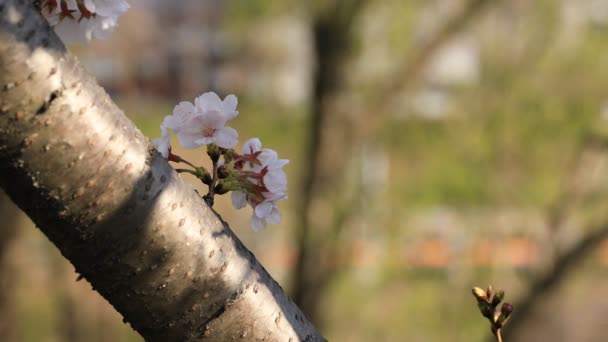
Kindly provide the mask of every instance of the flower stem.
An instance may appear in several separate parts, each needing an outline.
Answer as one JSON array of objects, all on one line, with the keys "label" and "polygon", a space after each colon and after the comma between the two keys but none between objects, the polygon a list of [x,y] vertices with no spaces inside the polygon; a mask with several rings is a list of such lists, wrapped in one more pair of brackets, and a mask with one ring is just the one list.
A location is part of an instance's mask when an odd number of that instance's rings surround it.
[{"label": "flower stem", "polygon": [[213,165],[212,168],[212,180],[208,187],[208,192],[203,198],[208,205],[212,207],[214,203],[214,197],[215,193],[214,192],[218,179],[218,172],[217,174],[218,166],[219,156],[217,152],[218,147],[211,143],[208,147],[208,155],[211,157]]},{"label": "flower stem", "polygon": [[190,162],[182,158],[181,157],[181,162],[182,162],[196,169],[198,167],[196,166]]},{"label": "flower stem", "polygon": [[496,332],[496,334],[497,342],[503,342],[501,333],[501,329],[498,329]]},{"label": "flower stem", "polygon": [[186,169],[180,168],[178,168],[174,170],[179,173],[189,173],[193,175],[198,176],[198,172],[195,170]]}]

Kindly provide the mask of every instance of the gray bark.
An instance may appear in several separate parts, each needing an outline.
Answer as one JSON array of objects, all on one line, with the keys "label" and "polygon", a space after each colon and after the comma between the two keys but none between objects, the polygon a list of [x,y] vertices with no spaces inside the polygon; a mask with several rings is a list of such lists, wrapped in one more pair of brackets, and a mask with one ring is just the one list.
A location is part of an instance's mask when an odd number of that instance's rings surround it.
[{"label": "gray bark", "polygon": [[218,215],[205,204],[197,193],[179,177],[151,146],[149,142],[112,102],[104,91],[64,47],[28,0],[0,0],[0,184],[11,198],[74,265],[75,269],[124,316],[125,320],[148,341],[212,340],[323,341],[322,337]]}]

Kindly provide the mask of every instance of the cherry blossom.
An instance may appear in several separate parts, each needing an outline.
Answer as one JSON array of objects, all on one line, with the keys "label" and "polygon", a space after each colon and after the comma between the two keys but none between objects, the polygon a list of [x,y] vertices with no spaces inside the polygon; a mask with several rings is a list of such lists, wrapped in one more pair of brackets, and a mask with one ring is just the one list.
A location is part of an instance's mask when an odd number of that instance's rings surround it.
[{"label": "cherry blossom", "polygon": [[167,128],[163,125],[161,125],[161,133],[162,133],[161,137],[154,139],[152,142],[154,146],[165,159],[168,159],[170,150],[170,137],[168,133]]},{"label": "cherry blossom", "polygon": [[[184,101],[175,106],[172,114],[165,117],[161,125],[161,137],[153,140],[154,145],[164,158],[170,161],[187,164],[194,169],[175,169],[179,172],[187,172],[196,176],[209,186],[209,192],[203,198],[209,205],[213,206],[213,195],[231,192],[232,205],[238,210],[248,205],[252,206],[251,226],[254,231],[259,231],[268,224],[278,224],[283,217],[276,203],[287,198],[287,178],[283,168],[289,161],[285,159],[280,159],[276,151],[263,147],[259,138],[252,138],[245,142],[242,148],[242,155],[233,150],[237,143],[238,134],[235,129],[225,126],[227,121],[236,117],[239,113],[236,109],[238,101],[235,95],[228,95],[223,101],[216,93],[208,92],[196,98],[194,103]],[[171,152],[169,130],[174,133],[183,147],[191,149],[201,146],[213,144],[207,151],[212,158],[213,168],[211,173],[187,161]]]},{"label": "cherry blossom", "polygon": [[94,39],[104,39],[108,38],[117,26],[118,17],[128,10],[129,6],[125,0],[83,0],[50,0],[44,0],[42,4],[42,13],[50,25],[54,28],[57,35],[61,38],[64,43],[69,44],[75,43],[84,44],[89,42]]},{"label": "cherry blossom", "polygon": [[244,143],[242,150],[243,156],[247,170],[241,170],[242,174],[241,181],[251,185],[243,185],[241,190],[233,191],[231,195],[232,204],[237,209],[241,209],[249,203],[254,210],[251,220],[251,226],[254,231],[258,231],[266,226],[267,223],[275,224],[279,223],[281,219],[281,215],[276,203],[288,197],[285,193],[287,186],[287,180],[286,175],[282,168],[288,163],[288,160],[278,158],[278,154],[272,149],[262,149],[262,142],[257,138],[253,138]]},{"label": "cherry blossom", "polygon": [[264,199],[262,202],[255,206],[253,214],[251,220],[251,226],[253,230],[257,232],[265,227],[268,223],[272,224],[276,224],[280,223],[282,216],[277,206],[276,207],[276,202],[282,200],[287,199],[287,195],[283,194],[264,193]]},{"label": "cherry blossom", "polygon": [[230,127],[225,126],[226,122],[232,119],[238,115],[238,111],[236,111],[237,99],[235,95],[229,95],[222,101],[216,93],[208,92],[196,98],[194,104],[184,101],[175,106],[173,114],[166,117],[162,123],[161,128],[171,129],[177,136],[180,143],[183,147],[190,149],[196,148],[204,145],[215,144],[220,147],[229,149],[235,147],[238,141],[238,134],[236,130]]}]

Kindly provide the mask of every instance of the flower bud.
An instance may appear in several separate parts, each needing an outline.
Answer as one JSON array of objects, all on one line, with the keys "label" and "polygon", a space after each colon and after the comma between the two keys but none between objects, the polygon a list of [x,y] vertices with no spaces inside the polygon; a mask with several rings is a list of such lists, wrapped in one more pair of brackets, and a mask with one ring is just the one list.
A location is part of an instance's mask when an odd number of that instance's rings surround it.
[{"label": "flower bud", "polygon": [[219,195],[225,194],[231,190],[227,189],[229,188],[224,186],[224,182],[221,180],[220,180],[214,189],[214,192]]},{"label": "flower bud", "polygon": [[207,185],[210,185],[213,181],[212,177],[211,177],[210,173],[205,170],[202,170],[203,175],[200,178],[203,183]]},{"label": "flower bud", "polygon": [[494,311],[493,307],[488,303],[484,301],[478,301],[478,305],[479,309],[483,316],[487,318],[492,319],[492,318]]},{"label": "flower bud", "polygon": [[207,147],[207,153],[208,155],[214,163],[218,161],[220,156],[220,152],[219,147],[215,144],[208,144]]},{"label": "flower bud", "polygon": [[513,310],[513,306],[509,303],[504,303],[501,308],[500,313],[500,314],[496,320],[497,325],[500,327],[504,326],[505,322],[506,323],[510,316]]},{"label": "flower bud", "polygon": [[228,167],[225,164],[218,167],[217,174],[220,179],[224,179],[228,177],[230,175],[230,171]]},{"label": "flower bud", "polygon": [[487,301],[487,296],[486,292],[482,289],[478,287],[474,287],[472,290],[472,292],[475,297],[478,301]]},{"label": "flower bud", "polygon": [[498,290],[494,295],[492,298],[491,303],[491,304],[493,307],[497,307],[504,298],[505,294],[504,290]]}]

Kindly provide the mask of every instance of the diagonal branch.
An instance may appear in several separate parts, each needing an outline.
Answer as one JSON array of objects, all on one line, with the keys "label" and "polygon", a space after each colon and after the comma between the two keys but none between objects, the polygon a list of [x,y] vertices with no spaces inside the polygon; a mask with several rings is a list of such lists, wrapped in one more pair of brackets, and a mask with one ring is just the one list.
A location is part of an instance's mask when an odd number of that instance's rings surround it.
[{"label": "diagonal branch", "polygon": [[526,295],[513,305],[516,309],[504,334],[507,340],[516,333],[531,316],[534,308],[538,306],[542,300],[546,299],[542,294],[549,292],[557,287],[571,272],[575,270],[577,265],[598,248],[601,243],[608,237],[608,227],[603,226],[593,230],[593,232],[588,234],[576,244],[560,255],[556,260],[553,268],[535,281]]},{"label": "diagonal branch", "polygon": [[77,271],[124,316],[125,320],[148,341],[231,340],[235,339],[290,341],[323,341],[322,337],[218,215],[209,208],[189,185],[181,179],[151,146],[149,142],[124,115],[64,47],[29,1],[0,0],[0,184],[11,198],[74,265]]}]

